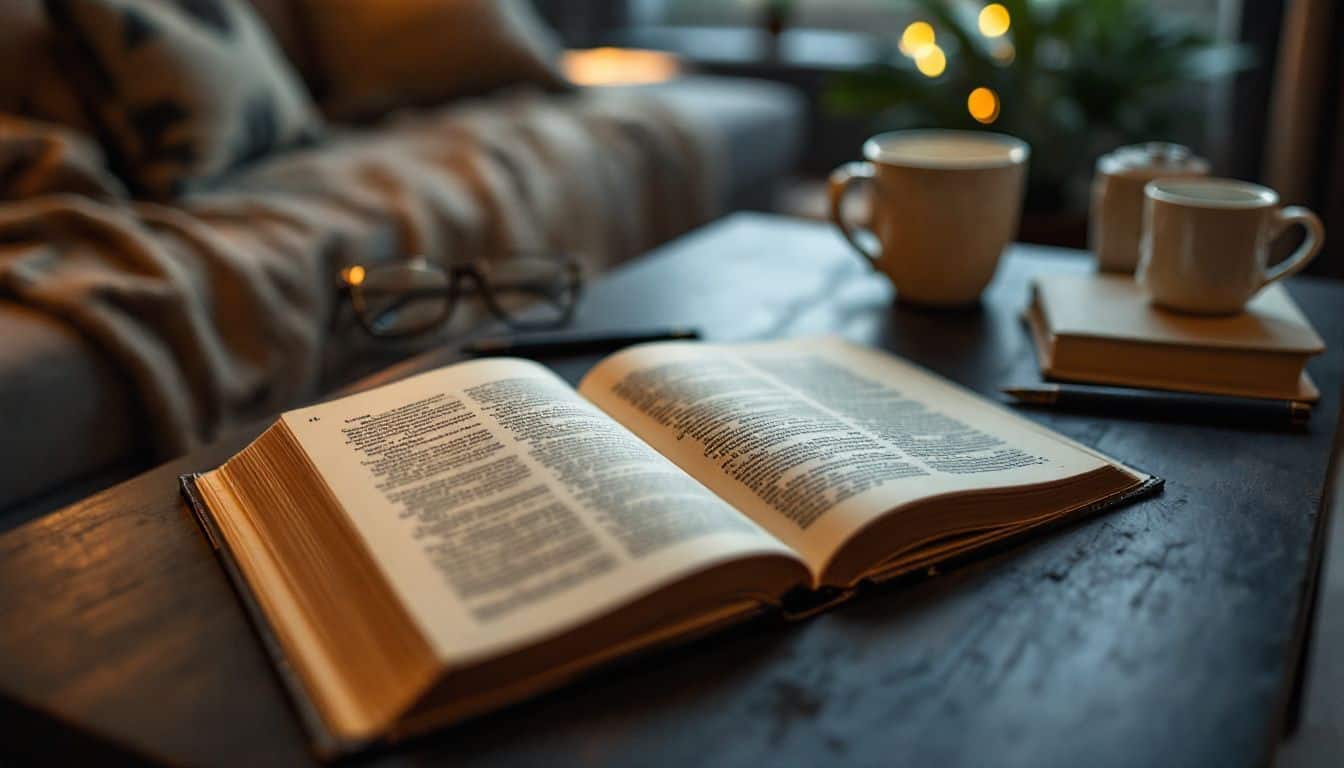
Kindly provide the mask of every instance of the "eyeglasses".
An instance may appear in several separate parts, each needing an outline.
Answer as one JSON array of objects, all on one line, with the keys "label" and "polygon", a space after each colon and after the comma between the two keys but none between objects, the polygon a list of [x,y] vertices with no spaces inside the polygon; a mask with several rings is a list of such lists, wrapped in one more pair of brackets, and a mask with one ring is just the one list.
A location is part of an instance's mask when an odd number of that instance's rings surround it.
[{"label": "eyeglasses", "polygon": [[464,297],[477,296],[491,313],[515,330],[524,330],[555,327],[571,320],[581,289],[581,271],[577,262],[570,258],[525,256],[444,268],[422,259],[374,266],[353,265],[340,271],[341,292],[349,297],[359,322],[370,335],[380,338],[399,338],[425,333],[445,324]]}]

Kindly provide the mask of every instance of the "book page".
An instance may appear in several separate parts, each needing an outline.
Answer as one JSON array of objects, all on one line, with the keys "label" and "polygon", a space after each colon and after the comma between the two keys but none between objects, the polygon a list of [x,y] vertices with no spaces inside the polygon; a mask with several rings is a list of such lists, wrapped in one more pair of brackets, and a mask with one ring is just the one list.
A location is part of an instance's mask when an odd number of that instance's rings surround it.
[{"label": "book page", "polygon": [[884,513],[909,502],[949,493],[1048,482],[1098,469],[1106,460],[1054,437],[1040,427],[906,362],[837,340],[817,339],[741,345],[666,343],[635,347],[604,360],[582,381],[579,392],[803,556],[818,577],[844,542]]},{"label": "book page", "polygon": [[761,555],[798,560],[786,547],[586,401],[558,377],[535,363],[504,359],[464,363],[355,396],[288,413],[283,418],[343,506],[394,589],[441,657],[457,664],[504,652],[596,617],[680,577],[729,560]]}]

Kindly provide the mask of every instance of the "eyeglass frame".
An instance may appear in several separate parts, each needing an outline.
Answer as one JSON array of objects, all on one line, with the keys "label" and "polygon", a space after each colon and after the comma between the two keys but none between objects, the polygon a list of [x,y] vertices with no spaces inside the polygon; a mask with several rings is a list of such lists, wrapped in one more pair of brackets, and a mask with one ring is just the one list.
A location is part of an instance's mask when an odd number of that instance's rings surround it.
[{"label": "eyeglass frame", "polygon": [[[478,264],[470,263],[443,267],[421,257],[407,261],[366,266],[356,263],[342,268],[338,274],[338,298],[343,304],[348,300],[358,323],[369,336],[378,339],[405,339],[428,334],[447,323],[463,297],[471,295],[462,289],[468,285],[472,286],[492,315],[513,330],[538,330],[563,326],[572,320],[583,291],[583,274],[579,261],[565,256],[561,263],[572,297],[557,319],[545,321],[527,321],[514,318],[498,303],[496,294],[501,286],[494,286]],[[391,333],[375,329],[360,289],[369,271],[390,268],[411,268],[442,274],[446,280],[444,286],[424,287],[405,291],[392,306],[379,312],[380,316],[412,300],[445,296],[445,308],[439,317],[419,328]],[[361,270],[359,280],[353,278],[356,269]]]}]

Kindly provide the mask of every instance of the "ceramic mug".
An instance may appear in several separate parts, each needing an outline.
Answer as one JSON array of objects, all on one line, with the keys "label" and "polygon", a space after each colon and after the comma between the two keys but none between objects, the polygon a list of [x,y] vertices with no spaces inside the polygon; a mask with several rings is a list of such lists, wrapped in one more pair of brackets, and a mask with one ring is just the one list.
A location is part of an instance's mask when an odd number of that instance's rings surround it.
[{"label": "ceramic mug", "polygon": [[[1305,268],[1318,253],[1324,241],[1324,226],[1315,213],[1298,206],[1280,207],[1278,193],[1264,186],[1231,179],[1202,179],[1159,179],[1146,184],[1140,263],[1135,278],[1152,303],[1174,310],[1207,315],[1236,314],[1261,289]],[[1294,223],[1306,228],[1306,240],[1289,258],[1270,268],[1267,263],[1272,242]]]},{"label": "ceramic mug", "polygon": [[1188,147],[1164,142],[1150,142],[1121,147],[1098,159],[1093,177],[1088,225],[1088,247],[1095,255],[1099,270],[1133,275],[1139,262],[1142,219],[1145,202],[1144,189],[1147,183],[1157,178],[1190,177],[1206,177],[1210,174],[1208,161],[1195,155]]},{"label": "ceramic mug", "polygon": [[[870,266],[885,274],[896,287],[898,300],[933,306],[959,306],[975,302],[993,276],[1002,252],[1015,236],[1021,212],[1029,150],[1027,143],[1003,134],[947,130],[915,130],[878,134],[863,144],[864,161],[847,163],[830,174],[830,214],[841,233]],[[870,228],[879,245],[875,250],[862,242],[842,213],[843,201],[852,184],[861,181],[872,183]]]}]

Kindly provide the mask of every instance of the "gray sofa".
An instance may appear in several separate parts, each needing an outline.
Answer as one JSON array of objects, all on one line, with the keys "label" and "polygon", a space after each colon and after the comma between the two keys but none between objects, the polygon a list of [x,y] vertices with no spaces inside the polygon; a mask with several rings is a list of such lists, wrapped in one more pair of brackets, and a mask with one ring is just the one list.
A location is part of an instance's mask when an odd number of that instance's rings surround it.
[{"label": "gray sofa", "polygon": [[[146,433],[146,405],[121,365],[92,336],[67,319],[0,295],[0,404],[5,428],[0,430],[0,530],[125,477],[165,457]],[[785,88],[765,82],[689,76],[672,82],[628,87],[630,98],[653,99],[707,136],[715,215],[737,208],[767,206],[776,183],[793,167],[801,148],[802,106],[797,95]],[[606,94],[620,99],[620,89]]]}]

